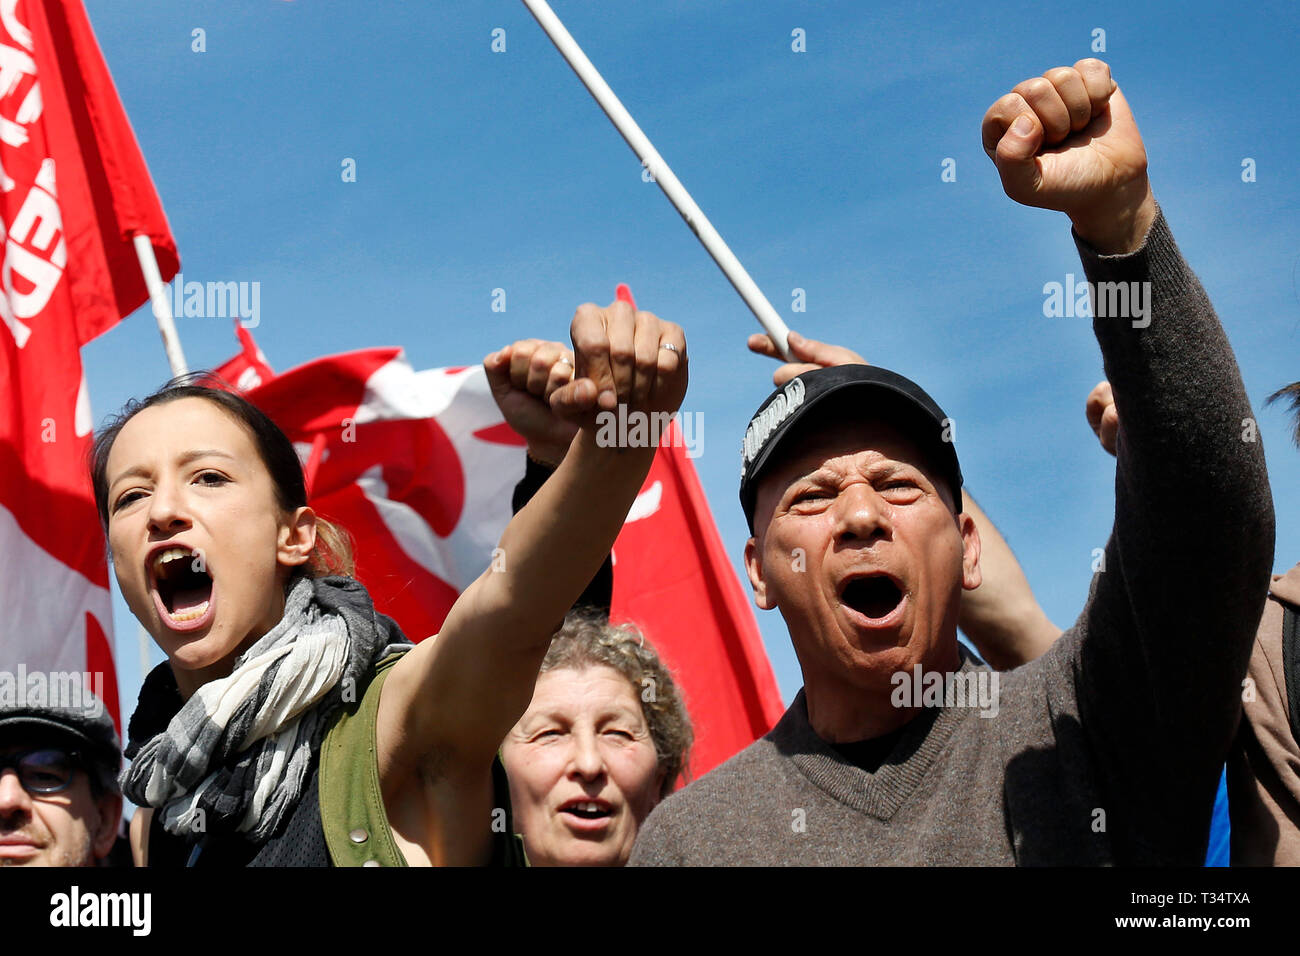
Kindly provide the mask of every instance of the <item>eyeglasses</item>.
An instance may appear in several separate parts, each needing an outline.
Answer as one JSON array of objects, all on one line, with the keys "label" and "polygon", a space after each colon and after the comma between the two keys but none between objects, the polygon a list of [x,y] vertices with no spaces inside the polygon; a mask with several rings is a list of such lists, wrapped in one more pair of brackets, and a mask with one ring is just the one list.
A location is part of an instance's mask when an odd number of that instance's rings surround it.
[{"label": "eyeglasses", "polygon": [[81,755],[76,751],[69,751],[56,748],[42,748],[33,750],[0,755],[0,774],[12,767],[16,770],[21,784],[29,794],[42,795],[57,793],[67,789],[72,783],[75,770],[79,768]]}]

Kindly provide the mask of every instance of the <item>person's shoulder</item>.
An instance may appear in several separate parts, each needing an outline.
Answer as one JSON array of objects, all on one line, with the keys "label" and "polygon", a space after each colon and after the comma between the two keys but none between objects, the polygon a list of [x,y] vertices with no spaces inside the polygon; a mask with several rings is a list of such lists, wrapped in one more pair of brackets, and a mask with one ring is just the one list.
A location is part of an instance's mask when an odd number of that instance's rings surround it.
[{"label": "person's shoulder", "polygon": [[753,805],[786,772],[781,763],[786,761],[769,733],[660,803],[642,824],[631,861],[632,865],[664,866],[716,863],[716,859],[702,857],[701,853],[719,851],[731,843],[725,838],[737,822],[751,813]]},{"label": "person's shoulder", "polygon": [[1285,694],[1285,664],[1283,646],[1285,615],[1288,608],[1295,612],[1300,609],[1300,564],[1284,573],[1274,575],[1271,580],[1268,597],[1256,630],[1256,635],[1249,666],[1249,675],[1257,684],[1261,681],[1271,681]]},{"label": "person's shoulder", "polygon": [[690,801],[713,800],[751,789],[755,779],[770,775],[777,770],[777,765],[783,760],[771,732],[743,749],[670,797],[666,802],[687,797]]}]

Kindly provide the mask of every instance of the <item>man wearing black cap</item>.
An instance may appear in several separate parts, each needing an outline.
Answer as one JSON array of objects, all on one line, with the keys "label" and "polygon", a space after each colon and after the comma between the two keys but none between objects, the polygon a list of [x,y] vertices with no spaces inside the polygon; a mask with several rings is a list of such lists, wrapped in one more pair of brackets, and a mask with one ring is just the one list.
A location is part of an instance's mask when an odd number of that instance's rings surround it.
[{"label": "man wearing black cap", "polygon": [[42,702],[0,708],[0,866],[97,866],[110,855],[117,837],[123,802],[116,776],[120,768],[120,746],[114,725],[100,700],[83,690],[76,701]]},{"label": "man wearing black cap", "polygon": [[744,435],[741,498],[752,531],[744,556],[759,607],[780,609],[800,661],[805,687],[772,732],[655,809],[641,830],[631,864],[1201,864],[1220,769],[1234,730],[1241,684],[1269,579],[1275,527],[1261,446],[1242,426],[1252,415],[1235,361],[1204,291],[1180,255],[1147,183],[1145,151],[1127,104],[1101,61],[1086,60],[1021,83],[984,116],[984,143],[1009,196],[1020,202],[1068,213],[1088,280],[1148,290],[1143,308],[1117,311],[1097,296],[1094,325],[1122,419],[1114,530],[1080,619],[1044,655],[1016,670],[996,676],[964,651],[955,637],[962,592],[980,586],[980,539],[972,518],[961,512],[961,476],[947,416],[918,385],[887,370],[854,365],[807,372],[784,385],[762,405]]}]

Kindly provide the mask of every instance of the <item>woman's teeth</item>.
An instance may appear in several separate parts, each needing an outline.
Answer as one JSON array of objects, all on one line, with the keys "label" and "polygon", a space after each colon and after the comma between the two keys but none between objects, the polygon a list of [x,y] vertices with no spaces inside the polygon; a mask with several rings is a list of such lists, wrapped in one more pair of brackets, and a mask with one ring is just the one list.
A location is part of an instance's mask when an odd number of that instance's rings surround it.
[{"label": "woman's teeth", "polygon": [[207,610],[209,606],[209,601],[205,600],[198,605],[192,608],[182,611],[172,612],[170,615],[172,619],[177,622],[186,622],[197,619],[203,615]]},{"label": "woman's teeth", "polygon": [[150,563],[154,585],[161,603],[169,620],[174,624],[181,625],[199,621],[209,610],[212,596],[213,582],[211,575],[203,565],[200,551],[178,545],[164,548],[153,556]]},{"label": "woman's teeth", "polygon": [[189,551],[183,548],[177,547],[173,547],[160,552],[154,556],[152,564],[154,572],[160,574],[164,566],[174,561],[189,558],[191,555]]}]

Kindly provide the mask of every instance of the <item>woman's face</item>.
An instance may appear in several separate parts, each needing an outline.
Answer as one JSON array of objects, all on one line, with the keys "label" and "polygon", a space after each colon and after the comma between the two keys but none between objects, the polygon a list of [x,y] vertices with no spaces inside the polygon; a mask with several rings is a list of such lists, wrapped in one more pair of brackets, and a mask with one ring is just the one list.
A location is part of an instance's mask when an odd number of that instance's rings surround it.
[{"label": "woman's face", "polygon": [[663,778],[638,696],[629,681],[611,666],[598,665],[579,669],[559,668],[540,675],[529,708],[502,745],[502,758],[509,778],[516,825],[522,831],[530,862],[535,865],[623,865],[628,861],[639,826],[657,802]]},{"label": "woman's face", "polygon": [[291,568],[306,561],[314,541],[314,517],[307,508],[289,516],[278,507],[272,480],[246,427],[214,403],[192,396],[141,410],[122,428],[113,445],[107,462],[109,541],[115,573],[129,608],[168,656],[182,693],[187,696],[208,680],[228,674],[238,653],[268,631],[283,614],[284,586]]}]

